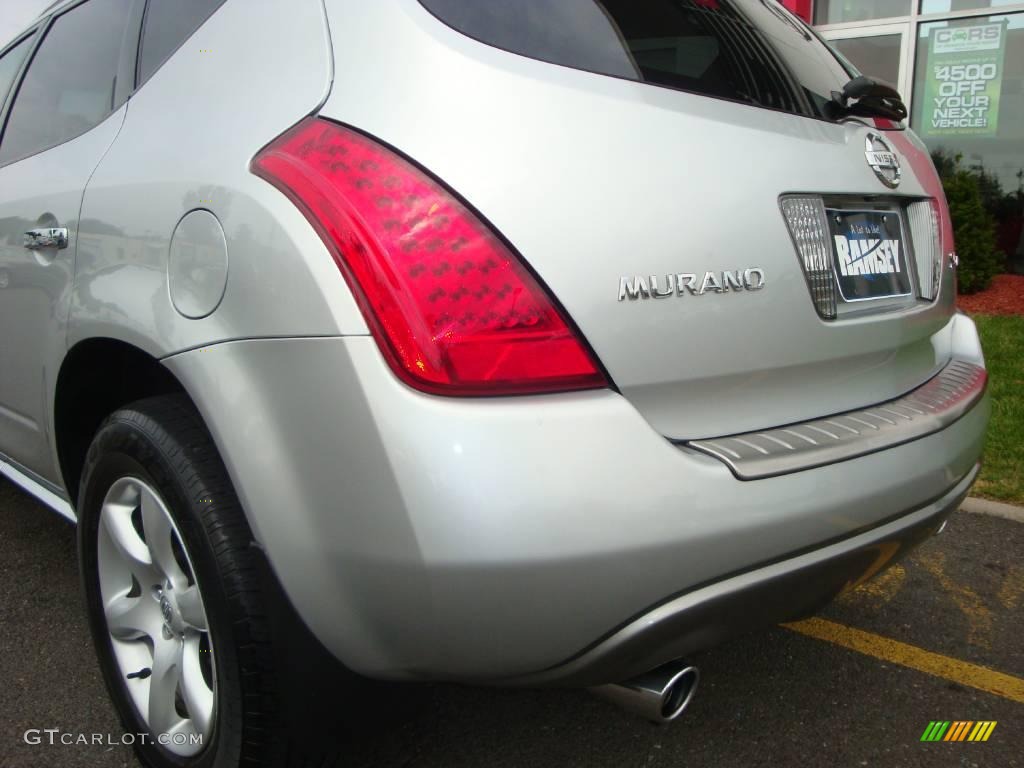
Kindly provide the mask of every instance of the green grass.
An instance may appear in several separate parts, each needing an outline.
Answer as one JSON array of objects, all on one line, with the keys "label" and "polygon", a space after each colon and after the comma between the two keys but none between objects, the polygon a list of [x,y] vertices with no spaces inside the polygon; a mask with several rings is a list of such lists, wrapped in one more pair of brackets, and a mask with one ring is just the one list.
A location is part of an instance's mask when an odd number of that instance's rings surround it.
[{"label": "green grass", "polygon": [[974,489],[975,494],[1002,501],[1024,505],[1024,316],[973,316],[979,329],[989,375],[989,384],[993,410],[988,432],[981,475]]}]

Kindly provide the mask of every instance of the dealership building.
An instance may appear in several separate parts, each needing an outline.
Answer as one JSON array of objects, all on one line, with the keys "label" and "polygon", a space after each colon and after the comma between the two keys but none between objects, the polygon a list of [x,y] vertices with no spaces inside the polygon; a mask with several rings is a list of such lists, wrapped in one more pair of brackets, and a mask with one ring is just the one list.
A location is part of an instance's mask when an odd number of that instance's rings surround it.
[{"label": "dealership building", "polygon": [[1024,0],[782,0],[785,6],[806,20],[861,72],[896,84],[910,108],[910,124],[932,151],[960,157],[962,165],[984,172],[990,183],[986,184],[986,204],[997,219],[999,245],[1018,270],[1024,262],[1024,237],[1021,230],[1024,178]]}]

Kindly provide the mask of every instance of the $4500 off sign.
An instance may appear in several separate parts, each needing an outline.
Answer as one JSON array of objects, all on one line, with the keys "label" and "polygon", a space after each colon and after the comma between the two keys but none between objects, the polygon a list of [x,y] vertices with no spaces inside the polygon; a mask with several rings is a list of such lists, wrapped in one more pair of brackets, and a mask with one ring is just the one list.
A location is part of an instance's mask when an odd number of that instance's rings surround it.
[{"label": "$4500 off sign", "polygon": [[1000,94],[1006,34],[1005,22],[932,29],[928,40],[928,56],[921,133],[927,136],[947,136],[958,135],[993,136],[997,133]]}]

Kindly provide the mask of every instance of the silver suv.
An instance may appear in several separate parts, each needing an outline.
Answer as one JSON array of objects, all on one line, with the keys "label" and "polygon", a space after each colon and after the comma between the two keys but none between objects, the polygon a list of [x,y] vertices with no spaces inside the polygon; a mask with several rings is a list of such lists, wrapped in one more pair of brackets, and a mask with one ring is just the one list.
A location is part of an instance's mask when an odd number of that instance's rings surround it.
[{"label": "silver suv", "polygon": [[924,146],[905,126],[906,109],[893,88],[863,76],[773,0],[64,0],[0,51],[0,470],[78,525],[82,581],[99,662],[126,730],[153,735],[138,751],[148,766],[236,765],[323,756],[300,731],[318,713],[360,708],[364,679],[596,687],[658,720],[676,717],[691,697],[697,671],[680,660],[737,632],[808,614],[938,530],[975,480],[989,410],[983,357],[973,322],[955,311],[955,256],[944,194]]}]

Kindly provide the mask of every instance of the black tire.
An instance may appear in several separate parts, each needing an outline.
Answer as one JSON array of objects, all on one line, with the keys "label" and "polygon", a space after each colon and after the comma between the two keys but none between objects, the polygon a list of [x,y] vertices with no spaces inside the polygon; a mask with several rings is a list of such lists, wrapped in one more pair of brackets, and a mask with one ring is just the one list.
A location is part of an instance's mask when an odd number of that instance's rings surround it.
[{"label": "black tire", "polygon": [[136,738],[135,749],[140,761],[153,768],[225,768],[238,765],[267,766],[303,765],[313,758],[319,766],[336,762],[336,745],[324,749],[295,734],[287,719],[287,687],[275,672],[282,659],[294,658],[293,639],[311,639],[286,604],[254,539],[224,466],[196,409],[184,395],[148,398],[123,407],[104,421],[90,446],[84,466],[78,504],[78,542],[80,567],[90,627],[105,683],[127,734],[150,733],[132,700],[114,653],[101,600],[97,548],[100,508],[109,488],[120,478],[135,477],[158,492],[175,523],[200,588],[216,657],[217,707],[211,734],[199,755],[180,757],[157,744],[154,733],[143,744]]}]

